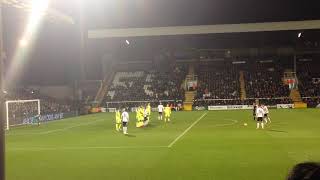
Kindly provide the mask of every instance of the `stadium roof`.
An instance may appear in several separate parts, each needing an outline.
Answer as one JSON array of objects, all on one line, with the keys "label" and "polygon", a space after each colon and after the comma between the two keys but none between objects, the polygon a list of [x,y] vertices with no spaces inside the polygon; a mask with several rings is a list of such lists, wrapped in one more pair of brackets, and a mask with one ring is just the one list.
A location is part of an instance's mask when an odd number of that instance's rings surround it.
[{"label": "stadium roof", "polygon": [[197,1],[193,0],[112,0],[91,0],[85,2],[86,21],[89,29],[104,28],[152,27],[175,26],[205,25],[220,24],[234,24],[243,23],[268,22],[306,20],[319,19],[320,15],[318,3],[316,0],[301,1],[283,0],[279,1],[269,0],[204,0]]},{"label": "stadium roof", "polygon": [[[155,0],[111,1],[94,0],[89,2],[85,6],[85,20],[89,39],[100,39],[114,37],[119,37],[105,40],[93,41],[99,44],[93,48],[101,48],[103,53],[107,49],[116,49],[122,46],[121,44],[129,37],[133,43],[131,48],[170,48],[178,46],[182,48],[216,48],[282,46],[294,46],[297,42],[297,35],[299,31],[268,32],[258,33],[239,33],[242,32],[253,32],[279,30],[292,30],[319,29],[320,12],[317,9],[317,1],[300,2],[283,0],[284,1],[255,1],[251,0],[235,1],[211,0],[194,1],[178,0]],[[303,41],[311,39],[314,41],[319,41],[319,30],[305,31]],[[157,36],[160,35],[180,35],[172,37],[165,36],[159,37],[152,37],[136,38],[136,36]],[[225,32],[232,32],[236,34],[222,34]],[[285,21],[297,21],[297,23],[287,22]],[[271,23],[281,21],[285,23]],[[208,34],[210,33],[223,33],[221,34]]]},{"label": "stadium roof", "polygon": [[[262,0],[181,0],[82,0],[83,4],[84,30],[95,29],[122,28],[138,28],[207,25],[228,24],[273,22],[286,21],[320,20],[320,12],[317,0],[300,1],[284,0],[278,1]],[[283,31],[279,32],[266,32],[248,33],[191,35],[129,38],[130,46],[126,46],[124,38],[103,39],[88,41],[87,70],[98,73],[101,66],[101,57],[106,51],[138,54],[152,54],[164,48],[171,49],[179,48],[183,49],[194,48],[221,48],[254,47],[284,46],[297,43],[297,31]],[[58,23],[48,24],[42,27],[26,70],[25,79],[53,82],[53,78],[65,80],[72,73],[78,78],[79,66],[80,37],[79,32],[79,10],[81,0],[52,0],[52,7],[74,18],[76,25],[71,25]],[[4,7],[4,15],[5,39],[8,56],[10,59],[10,51],[14,52],[17,40],[23,30],[26,14],[16,9]],[[303,32],[303,40],[314,40],[320,42],[319,30],[308,30]],[[42,76],[37,76],[41,72]]]}]

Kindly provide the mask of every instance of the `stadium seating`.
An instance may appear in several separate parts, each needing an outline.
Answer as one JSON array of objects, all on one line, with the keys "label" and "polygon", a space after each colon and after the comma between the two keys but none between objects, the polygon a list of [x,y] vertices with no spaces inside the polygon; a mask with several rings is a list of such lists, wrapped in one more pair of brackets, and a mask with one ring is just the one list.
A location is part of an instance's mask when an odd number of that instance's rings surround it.
[{"label": "stadium seating", "polygon": [[[219,105],[242,104],[251,104],[258,98],[261,103],[269,105],[292,103],[288,86],[284,84],[283,79],[285,70],[292,69],[292,59],[270,58],[272,60],[246,60],[246,63],[232,63],[232,61],[213,61],[209,62],[205,61],[200,62],[196,67],[195,73],[198,77],[198,86],[193,106]],[[181,100],[184,100],[184,91],[181,85],[186,75],[186,68],[179,68],[172,72],[158,71],[154,69],[148,70],[125,71],[123,70],[116,73],[104,102],[135,101]],[[318,104],[320,94],[319,87],[320,83],[314,81],[313,78],[320,78],[320,73],[316,73],[319,65],[305,62],[298,62],[298,67],[299,89],[304,101],[313,106]],[[246,95],[245,98],[240,99],[240,72],[243,72],[243,78]]]},{"label": "stadium seating", "polygon": [[181,87],[182,82],[185,76],[185,70],[182,68],[177,68],[171,72],[160,72],[155,70],[147,71],[121,72],[117,72],[114,77],[112,84],[107,94],[106,100],[107,102],[124,101],[141,101],[164,100],[183,100],[183,90]]},{"label": "stadium seating", "polygon": [[308,104],[309,107],[315,107],[318,103],[319,105],[320,89],[320,71],[319,73],[320,63],[316,60],[306,59],[302,59],[297,62],[297,74],[299,82],[298,87],[304,102]]},{"label": "stadium seating", "polygon": [[[261,103],[269,105],[282,104],[287,104],[292,102],[289,96],[289,90],[288,86],[283,84],[282,80],[284,68],[289,66],[286,64],[280,63],[280,61],[256,61],[252,60],[250,63],[240,64],[228,62],[218,62],[204,63],[199,66],[198,71],[199,85],[197,93],[197,97],[194,102],[194,106],[221,105],[240,104],[238,105],[247,104],[252,104],[256,99],[260,99]],[[240,101],[240,86],[239,77],[240,71],[243,71],[245,84],[246,95],[246,99]]]},{"label": "stadium seating", "polygon": [[240,89],[239,80],[239,73],[236,69],[230,62],[214,62],[212,63],[204,63],[199,65],[198,70],[198,81],[199,79],[197,94],[196,98],[199,99],[203,98],[204,99],[239,99],[240,97],[239,93]]},{"label": "stadium seating", "polygon": [[252,62],[247,68],[245,72],[244,71],[246,85],[246,89],[247,97],[250,98],[271,98],[288,97],[290,92],[288,86],[284,85],[282,81],[283,73],[283,68],[280,68],[280,65],[274,62],[262,63],[264,62]]}]

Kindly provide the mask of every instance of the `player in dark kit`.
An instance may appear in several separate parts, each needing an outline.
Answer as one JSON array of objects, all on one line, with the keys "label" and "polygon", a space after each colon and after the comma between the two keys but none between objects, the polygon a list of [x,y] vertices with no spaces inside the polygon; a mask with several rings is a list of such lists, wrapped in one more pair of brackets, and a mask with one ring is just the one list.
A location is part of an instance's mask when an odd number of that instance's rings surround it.
[{"label": "player in dark kit", "polygon": [[256,120],[256,112],[257,106],[254,102],[253,104],[253,120]]}]

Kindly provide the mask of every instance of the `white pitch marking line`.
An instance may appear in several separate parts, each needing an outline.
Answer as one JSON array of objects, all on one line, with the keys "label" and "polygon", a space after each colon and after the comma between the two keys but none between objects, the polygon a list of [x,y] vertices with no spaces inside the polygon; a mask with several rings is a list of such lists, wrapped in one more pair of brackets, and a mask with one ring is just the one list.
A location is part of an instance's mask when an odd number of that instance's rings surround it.
[{"label": "white pitch marking line", "polygon": [[100,120],[90,121],[92,122],[82,123],[77,125],[64,128],[58,129],[56,129],[48,131],[33,133],[29,133],[13,134],[6,134],[6,136],[22,135],[37,135],[48,134],[61,131],[65,131],[70,129],[82,126],[84,126],[92,124],[103,121],[105,120],[101,119]]},{"label": "white pitch marking line", "polygon": [[194,122],[183,132],[176,138],[168,145],[168,148],[170,148],[182,137],[195,125],[204,117],[205,117],[205,114],[206,116],[208,112],[205,113],[201,115],[203,116],[200,117]]},{"label": "white pitch marking line", "polygon": [[93,147],[87,146],[89,147],[39,147],[21,148],[8,148],[9,151],[45,151],[62,150],[82,150],[99,149],[135,149],[152,148],[169,148],[166,146],[113,146],[115,147],[109,146],[91,146]]}]

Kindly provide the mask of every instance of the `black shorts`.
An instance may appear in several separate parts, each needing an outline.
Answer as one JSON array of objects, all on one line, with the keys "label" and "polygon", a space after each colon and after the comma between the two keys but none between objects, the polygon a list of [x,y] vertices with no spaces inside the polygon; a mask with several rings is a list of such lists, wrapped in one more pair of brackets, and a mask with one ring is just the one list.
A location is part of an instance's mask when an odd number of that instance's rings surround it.
[{"label": "black shorts", "polygon": [[256,113],[253,113],[254,118],[256,115]]},{"label": "black shorts", "polygon": [[260,122],[264,121],[263,120],[263,118],[261,117],[257,117],[257,121]]},{"label": "black shorts", "polygon": [[163,113],[164,112],[159,112],[159,115],[162,115]]},{"label": "black shorts", "polygon": [[144,121],[147,121],[148,119],[148,117],[144,117]]},{"label": "black shorts", "polygon": [[268,114],[264,114],[264,117],[268,117]]},{"label": "black shorts", "polygon": [[127,127],[127,123],[129,122],[122,122],[123,127]]}]

